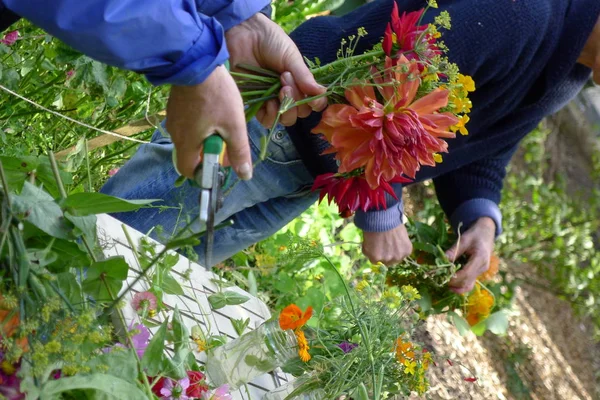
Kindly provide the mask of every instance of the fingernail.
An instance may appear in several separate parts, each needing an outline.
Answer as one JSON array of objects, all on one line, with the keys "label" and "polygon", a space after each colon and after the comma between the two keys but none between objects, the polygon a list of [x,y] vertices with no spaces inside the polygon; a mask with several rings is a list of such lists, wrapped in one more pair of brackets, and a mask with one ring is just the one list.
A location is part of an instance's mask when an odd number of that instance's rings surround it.
[{"label": "fingernail", "polygon": [[244,163],[238,168],[236,172],[240,179],[245,180],[250,180],[252,177],[252,168],[249,163]]},{"label": "fingernail", "polygon": [[292,76],[290,72],[285,72],[282,74],[282,78],[285,83],[285,84],[290,85],[292,84]]}]

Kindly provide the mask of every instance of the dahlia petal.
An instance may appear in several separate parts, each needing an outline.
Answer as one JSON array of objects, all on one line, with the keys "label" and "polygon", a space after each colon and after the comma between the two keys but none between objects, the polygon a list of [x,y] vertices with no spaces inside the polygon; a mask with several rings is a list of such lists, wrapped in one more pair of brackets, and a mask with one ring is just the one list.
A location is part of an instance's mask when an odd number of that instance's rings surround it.
[{"label": "dahlia petal", "polygon": [[445,89],[438,88],[412,103],[410,106],[411,109],[419,114],[431,114],[442,108],[447,106],[448,102],[449,91]]},{"label": "dahlia petal", "polygon": [[392,37],[393,33],[391,27],[392,26],[388,23],[384,36],[382,47],[385,53],[385,54],[389,56],[391,54],[393,42]]}]

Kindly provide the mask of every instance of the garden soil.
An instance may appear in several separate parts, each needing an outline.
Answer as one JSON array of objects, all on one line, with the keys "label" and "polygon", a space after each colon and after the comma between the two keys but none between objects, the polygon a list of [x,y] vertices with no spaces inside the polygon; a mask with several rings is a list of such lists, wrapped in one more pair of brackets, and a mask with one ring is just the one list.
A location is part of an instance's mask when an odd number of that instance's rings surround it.
[{"label": "garden soil", "polygon": [[[592,340],[592,326],[585,321],[577,318],[568,302],[561,300],[548,290],[541,277],[532,276],[534,269],[527,265],[504,265],[507,271],[522,274],[529,269],[528,276],[538,283],[535,287],[525,284],[517,290],[514,309],[510,319],[510,327],[506,337],[499,337],[487,332],[482,338],[470,333],[462,338],[453,326],[442,316],[431,318],[427,321],[423,335],[424,342],[440,355],[450,357],[453,365],[445,361],[430,369],[431,389],[426,398],[437,399],[478,399],[593,400],[600,399],[600,346]],[[580,116],[571,108],[560,112],[546,122],[551,131],[544,148],[552,160],[545,179],[551,179],[555,171],[567,176],[569,188],[572,192],[584,192],[595,186],[591,177],[591,149],[596,145],[595,138],[579,126]],[[419,197],[418,191],[430,191],[432,187],[415,187],[408,195],[407,209],[410,213],[410,198]],[[525,167],[518,153],[512,163]],[[475,377],[477,381],[469,382],[464,379]]]}]

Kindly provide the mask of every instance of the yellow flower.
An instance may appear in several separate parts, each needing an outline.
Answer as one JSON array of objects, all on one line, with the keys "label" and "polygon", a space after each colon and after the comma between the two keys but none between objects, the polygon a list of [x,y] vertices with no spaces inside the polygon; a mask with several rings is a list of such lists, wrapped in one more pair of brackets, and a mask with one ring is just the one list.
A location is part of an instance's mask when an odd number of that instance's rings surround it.
[{"label": "yellow flower", "polygon": [[461,74],[459,73],[457,77],[457,83],[461,84],[466,91],[468,92],[472,92],[476,90],[474,81],[470,76]]},{"label": "yellow flower", "polygon": [[195,338],[193,340],[197,346],[197,352],[202,352],[206,350],[207,349],[207,345],[206,341],[202,338]]},{"label": "yellow flower", "polygon": [[419,395],[423,395],[428,389],[428,384],[422,376],[418,383],[416,388]]},{"label": "yellow flower", "polygon": [[369,287],[369,283],[367,281],[363,280],[361,280],[356,286],[356,290],[360,292],[361,292],[367,288]]},{"label": "yellow flower", "polygon": [[479,283],[477,283],[474,289],[467,299],[467,308],[466,306],[467,315],[466,319],[470,326],[473,326],[487,318],[494,306],[494,296],[487,290],[483,289]]},{"label": "yellow flower", "polygon": [[468,113],[471,111],[472,105],[471,101],[466,97],[461,97],[453,95],[452,102],[454,105],[454,112],[457,113]]},{"label": "yellow flower", "polygon": [[407,374],[415,375],[415,369],[417,365],[415,361],[405,360],[403,364],[405,368],[404,367],[404,372]]},{"label": "yellow flower", "polygon": [[429,7],[434,8],[438,8],[438,5],[436,0],[428,0],[427,2]]},{"label": "yellow flower", "polygon": [[417,289],[410,285],[405,285],[401,287],[402,294],[410,301],[417,300],[421,298],[420,294],[418,293]]},{"label": "yellow flower", "polygon": [[423,362],[422,360],[423,365],[423,369],[426,370],[428,369],[430,365],[433,361],[431,353],[427,352],[426,351],[423,355]]},{"label": "yellow flower", "polygon": [[454,132],[459,131],[461,135],[468,135],[468,131],[466,127],[465,126],[469,121],[470,120],[469,116],[465,115],[459,117],[459,122],[455,125],[450,127],[450,129]]},{"label": "yellow flower", "polygon": [[0,365],[0,369],[7,375],[13,375],[16,371],[16,367],[7,361],[5,359]]},{"label": "yellow flower", "polygon": [[433,156],[435,162],[438,163],[442,163],[443,161],[442,156],[438,153],[434,153]]},{"label": "yellow flower", "polygon": [[300,359],[304,362],[308,362],[311,358],[311,357],[308,351],[309,347],[308,342],[305,336],[303,331],[301,329],[297,329],[295,332],[298,344],[298,352]]},{"label": "yellow flower", "polygon": [[433,38],[437,39],[441,37],[441,33],[438,31],[437,27],[433,24],[429,24],[429,33]]}]

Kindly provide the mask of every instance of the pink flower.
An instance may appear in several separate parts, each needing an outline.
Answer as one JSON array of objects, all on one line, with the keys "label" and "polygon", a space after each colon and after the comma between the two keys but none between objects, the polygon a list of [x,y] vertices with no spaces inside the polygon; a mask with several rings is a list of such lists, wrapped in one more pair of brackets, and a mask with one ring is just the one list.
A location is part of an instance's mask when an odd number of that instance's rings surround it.
[{"label": "pink flower", "polygon": [[179,381],[175,381],[171,379],[166,380],[163,387],[160,391],[162,400],[187,400],[191,399],[185,394],[190,384],[190,380],[187,376]]},{"label": "pink flower", "polygon": [[155,295],[148,291],[137,293],[133,296],[131,301],[131,305],[136,312],[144,314],[150,312],[155,311],[157,307],[157,300]]},{"label": "pink flower", "polygon": [[[75,70],[73,69],[66,71],[66,78],[69,79],[75,74]],[[110,175],[110,172],[109,173]]]},{"label": "pink flower", "polygon": [[150,332],[147,327],[141,324],[136,324],[133,328],[133,330],[138,331],[131,338],[134,348],[137,353],[139,358],[142,358],[147,347],[149,343],[150,336]]},{"label": "pink flower", "polygon": [[3,39],[0,40],[0,43],[9,46],[13,45],[18,39],[19,34],[17,30],[9,32],[5,35]]},{"label": "pink flower", "polygon": [[230,393],[229,392],[229,387],[226,383],[215,390],[212,395],[208,392],[203,394],[203,400],[231,400],[233,399]]},{"label": "pink flower", "polygon": [[111,177],[115,175],[119,170],[119,168],[114,168],[110,170],[109,169],[108,175]]}]

